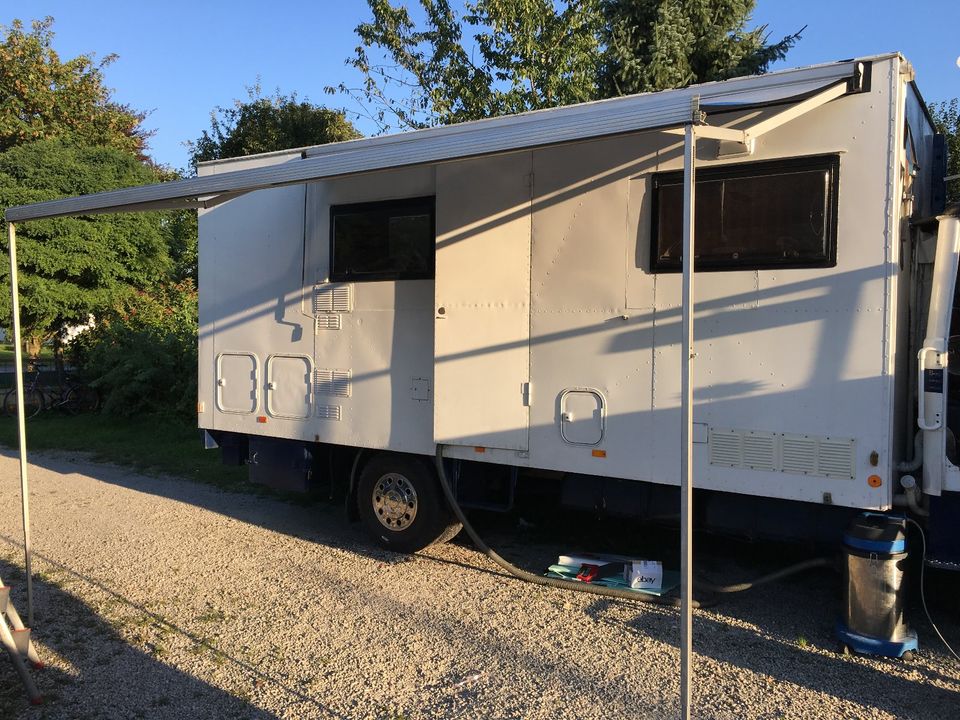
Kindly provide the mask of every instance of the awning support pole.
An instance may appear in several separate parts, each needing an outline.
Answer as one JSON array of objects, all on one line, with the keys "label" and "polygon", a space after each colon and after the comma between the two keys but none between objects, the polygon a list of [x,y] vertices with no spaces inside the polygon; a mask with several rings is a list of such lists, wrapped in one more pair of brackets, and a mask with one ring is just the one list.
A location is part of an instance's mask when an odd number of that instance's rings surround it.
[{"label": "awning support pole", "polygon": [[10,271],[11,305],[15,362],[15,379],[17,394],[17,413],[23,526],[26,582],[27,588],[27,627],[33,627],[33,600],[28,477],[25,425],[23,366],[18,283],[18,269],[16,257],[16,239],[15,224],[8,221],[8,236]]},{"label": "awning support pole", "polygon": [[697,131],[692,121],[685,126],[683,200],[682,292],[681,389],[681,562],[680,687],[682,720],[689,720],[691,716],[692,674],[692,646],[693,548],[692,525],[693,476],[692,459],[692,421],[693,401],[692,380],[694,305],[694,238],[695,202],[695,162]]}]

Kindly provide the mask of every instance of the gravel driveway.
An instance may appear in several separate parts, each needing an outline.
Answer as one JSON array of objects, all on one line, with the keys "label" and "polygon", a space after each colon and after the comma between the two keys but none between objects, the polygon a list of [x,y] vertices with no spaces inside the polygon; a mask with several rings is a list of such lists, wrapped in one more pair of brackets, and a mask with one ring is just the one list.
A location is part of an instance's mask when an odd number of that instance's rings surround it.
[{"label": "gravel driveway", "polygon": [[[300,506],[164,477],[153,477],[71,456],[34,454],[31,481],[35,556],[36,640],[49,668],[35,675],[47,702],[39,708],[26,705],[11,666],[0,657],[0,718],[374,718],[656,718],[677,716],[677,611],[526,585],[504,577],[485,557],[468,547],[449,543],[409,558],[377,550],[333,506]],[[913,663],[838,656],[830,631],[838,605],[836,576],[814,573],[740,596],[695,617],[698,718],[960,718],[960,665],[942,652],[919,613],[911,615],[923,648]],[[0,454],[0,577],[17,587],[17,604],[24,611],[18,477],[15,456]],[[545,543],[507,546],[507,554],[533,568],[562,548]],[[947,637],[960,640],[954,595],[952,619],[940,608],[938,618]],[[733,582],[759,568],[713,567],[715,579]]]}]

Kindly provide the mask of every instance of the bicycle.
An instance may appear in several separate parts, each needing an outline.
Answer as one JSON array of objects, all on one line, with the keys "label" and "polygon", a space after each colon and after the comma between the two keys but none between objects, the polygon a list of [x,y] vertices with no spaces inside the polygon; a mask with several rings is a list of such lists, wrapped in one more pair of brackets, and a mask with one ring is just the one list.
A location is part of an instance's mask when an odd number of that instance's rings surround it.
[{"label": "bicycle", "polygon": [[45,404],[45,410],[59,410],[71,415],[80,413],[93,412],[99,409],[100,403],[99,395],[95,389],[66,375],[63,384],[47,389],[50,402]]},{"label": "bicycle", "polygon": [[[39,364],[28,365],[28,373],[31,369],[34,374],[24,385],[24,417],[29,418],[36,417],[45,407],[45,399],[39,384],[40,380],[40,369]],[[17,415],[17,389],[15,385],[5,394],[3,402],[3,412],[7,415]]]}]

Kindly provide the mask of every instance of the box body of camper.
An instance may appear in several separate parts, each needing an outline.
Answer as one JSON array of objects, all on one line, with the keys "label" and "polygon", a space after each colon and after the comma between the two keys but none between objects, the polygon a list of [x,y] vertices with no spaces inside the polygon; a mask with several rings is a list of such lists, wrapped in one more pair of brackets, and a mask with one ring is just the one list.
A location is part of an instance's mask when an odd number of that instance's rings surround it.
[{"label": "box body of camper", "polygon": [[[743,144],[709,138],[698,143],[694,371],[694,475],[696,487],[723,494],[734,504],[751,497],[877,511],[893,508],[901,470],[913,459],[917,426],[917,358],[933,292],[952,298],[956,265],[949,271],[949,289],[935,288],[936,222],[915,223],[942,210],[943,158],[907,61],[895,54],[644,96],[328,146],[208,163],[198,168],[201,177],[323,158],[384,157],[384,167],[247,193],[200,212],[199,427],[260,476],[294,487],[326,451],[347,452],[347,474],[382,453],[430,459],[440,443],[448,457],[538,472],[570,500],[601,486],[678,485],[680,472],[681,232],[683,137],[660,127],[606,131],[617,107],[651,108],[678,94],[696,92],[710,123],[729,129],[754,127],[799,107],[794,116]],[[934,498],[960,491],[943,446],[941,467],[920,482]],[[849,74],[848,92],[806,110],[804,100]],[[542,124],[543,136],[518,148],[502,142],[529,121]],[[568,139],[561,128],[596,117],[596,135]],[[460,144],[461,152],[437,155],[442,143]],[[945,351],[926,363],[942,371]],[[415,158],[390,164],[399,151]]]}]

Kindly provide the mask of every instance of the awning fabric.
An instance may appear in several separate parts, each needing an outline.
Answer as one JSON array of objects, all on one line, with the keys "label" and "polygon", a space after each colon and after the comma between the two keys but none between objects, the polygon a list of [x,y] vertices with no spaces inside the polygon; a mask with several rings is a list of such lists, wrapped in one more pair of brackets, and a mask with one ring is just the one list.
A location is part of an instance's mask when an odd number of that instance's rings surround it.
[{"label": "awning fabric", "polygon": [[636,95],[379,137],[336,143],[305,149],[300,158],[264,167],[222,172],[206,176],[13,207],[4,213],[7,220],[13,222],[52,217],[199,207],[207,207],[251,191],[308,182],[319,179],[490,154],[651,129],[674,127],[687,123],[697,108],[741,109],[799,99],[846,78],[855,81],[864,64],[853,60],[836,63],[699,85],[673,91]]}]

